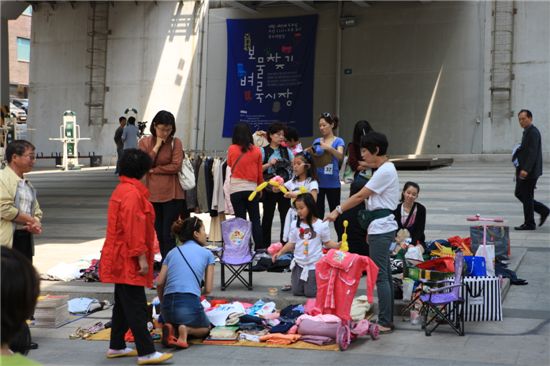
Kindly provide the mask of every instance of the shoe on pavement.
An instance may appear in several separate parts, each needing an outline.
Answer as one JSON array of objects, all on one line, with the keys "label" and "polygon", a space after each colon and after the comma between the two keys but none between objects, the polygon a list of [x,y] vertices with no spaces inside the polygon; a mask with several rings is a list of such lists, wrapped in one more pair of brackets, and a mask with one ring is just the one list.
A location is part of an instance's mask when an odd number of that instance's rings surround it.
[{"label": "shoe on pavement", "polygon": [[107,352],[106,357],[108,358],[129,357],[138,356],[137,350],[127,347],[125,349],[117,350],[113,349],[109,349]]},{"label": "shoe on pavement", "polygon": [[536,230],[536,226],[529,226],[525,224],[522,224],[522,225],[514,227],[514,229],[518,231],[531,230]]},{"label": "shoe on pavement", "polygon": [[550,212],[546,212],[548,213],[541,215],[540,219],[539,226],[540,227],[544,224],[548,217],[550,213]]},{"label": "shoe on pavement", "polygon": [[138,357],[137,365],[143,365],[160,364],[172,358],[174,354],[168,353],[164,353],[157,352],[144,356]]}]

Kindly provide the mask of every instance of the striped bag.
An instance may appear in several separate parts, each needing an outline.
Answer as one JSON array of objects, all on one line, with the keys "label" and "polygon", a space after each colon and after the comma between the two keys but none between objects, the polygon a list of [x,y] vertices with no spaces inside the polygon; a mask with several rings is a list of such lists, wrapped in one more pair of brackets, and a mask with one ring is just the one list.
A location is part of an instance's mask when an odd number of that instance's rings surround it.
[{"label": "striped bag", "polygon": [[468,322],[498,321],[502,321],[503,317],[502,312],[501,286],[499,277],[491,276],[477,277],[479,276],[467,276],[463,278],[464,285],[461,289],[460,297],[464,298],[464,311],[464,320]]}]

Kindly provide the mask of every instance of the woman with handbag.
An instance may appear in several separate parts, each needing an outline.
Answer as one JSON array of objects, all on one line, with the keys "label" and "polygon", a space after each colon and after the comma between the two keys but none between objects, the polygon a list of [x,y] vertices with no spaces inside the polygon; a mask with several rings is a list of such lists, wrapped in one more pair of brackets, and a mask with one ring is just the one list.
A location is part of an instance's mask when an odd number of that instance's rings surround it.
[{"label": "woman with handbag", "polygon": [[184,220],[179,219],[172,225],[172,230],[182,244],[172,249],[168,254],[163,264],[157,280],[157,293],[161,302],[161,313],[165,323],[162,329],[162,344],[168,347],[188,348],[188,336],[202,338],[207,336],[210,330],[210,324],[200,300],[200,295],[207,295],[212,291],[213,285],[215,259],[213,253],[203,247],[206,243],[207,238],[203,222],[197,217],[191,217]]},{"label": "woman with handbag", "polygon": [[388,143],[386,136],[377,132],[371,132],[361,139],[361,150],[364,161],[371,167],[376,170],[372,177],[361,190],[349,198],[335,209],[326,217],[326,221],[335,221],[342,213],[351,209],[368,199],[366,218],[364,225],[367,229],[370,256],[379,269],[376,285],[378,293],[379,309],[379,323],[381,332],[391,332],[393,328],[393,310],[394,304],[393,285],[390,262],[390,246],[394,239],[397,226],[393,213],[398,203],[400,187],[397,172],[393,163],[389,162],[386,154]]},{"label": "woman with handbag", "polygon": [[253,138],[249,125],[243,121],[235,125],[232,140],[232,145],[228,146],[227,161],[228,169],[231,169],[230,184],[230,198],[236,217],[246,219],[247,211],[252,225],[252,233],[256,249],[263,245],[259,206],[259,197],[257,196],[251,201],[248,200],[249,195],[263,182],[262,165],[262,156],[260,148],[254,145]]},{"label": "woman with handbag", "polygon": [[183,149],[181,140],[175,137],[176,128],[174,115],[167,111],[161,110],[154,117],[150,127],[151,136],[144,137],[139,142],[139,148],[147,153],[153,161],[153,166],[145,176],[145,184],[150,192],[149,201],[153,204],[155,211],[155,228],[163,260],[168,252],[175,247],[175,240],[171,234],[171,225],[178,217],[181,210],[185,205],[185,194],[179,181],[178,174],[181,169],[183,158]]}]

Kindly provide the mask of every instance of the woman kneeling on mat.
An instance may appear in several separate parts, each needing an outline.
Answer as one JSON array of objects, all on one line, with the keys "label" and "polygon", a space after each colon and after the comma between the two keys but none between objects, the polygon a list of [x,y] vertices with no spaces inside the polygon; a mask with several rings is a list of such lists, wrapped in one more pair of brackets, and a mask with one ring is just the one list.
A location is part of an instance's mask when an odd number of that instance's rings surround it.
[{"label": "woman kneeling on mat", "polygon": [[[201,293],[206,295],[212,292],[215,260],[213,254],[201,246],[206,244],[207,237],[203,223],[198,217],[191,217],[184,220],[178,219],[172,226],[172,231],[182,244],[170,250],[165,259],[157,280],[157,292],[162,304],[161,313],[165,322],[162,331],[162,342],[166,347],[188,348],[187,340],[188,336],[203,338],[208,335],[210,328],[210,323],[205,313],[200,300]],[[177,327],[178,337],[173,327]],[[204,278],[204,288],[201,282]]]}]

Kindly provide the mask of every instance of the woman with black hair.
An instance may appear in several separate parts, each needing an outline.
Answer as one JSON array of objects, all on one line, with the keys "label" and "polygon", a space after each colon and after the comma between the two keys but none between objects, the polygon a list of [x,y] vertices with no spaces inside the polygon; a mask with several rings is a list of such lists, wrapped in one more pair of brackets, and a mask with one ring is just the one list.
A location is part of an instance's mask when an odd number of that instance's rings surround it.
[{"label": "woman with black hair", "polygon": [[398,229],[408,229],[411,239],[410,246],[419,246],[424,247],[425,243],[425,236],[426,210],[425,206],[416,201],[418,197],[420,189],[417,183],[408,181],[406,182],[402,191],[400,202],[395,211],[394,210],[395,219],[398,225]]},{"label": "woman with black hair", "polygon": [[[203,222],[197,217],[191,217],[184,220],[179,219],[172,225],[172,231],[182,244],[169,252],[163,264],[157,280],[157,291],[161,304],[161,312],[165,322],[162,331],[162,342],[166,347],[187,348],[188,344],[187,340],[188,336],[199,337],[206,337],[210,329],[210,324],[199,298],[202,294],[207,295],[212,291],[214,272],[214,255],[202,246],[206,244],[207,238]],[[204,279],[204,286],[201,284]]]},{"label": "woman with black hair", "polygon": [[263,246],[262,235],[262,230],[260,222],[259,197],[255,197],[253,201],[248,201],[248,196],[263,182],[262,165],[262,157],[260,148],[254,145],[251,131],[249,125],[243,121],[235,125],[232,140],[232,145],[229,146],[227,156],[227,165],[231,170],[230,199],[236,216],[246,220],[247,211],[252,225],[252,234],[256,249]]},{"label": "woman with black hair", "polygon": [[175,240],[171,234],[171,225],[177,219],[185,204],[185,193],[180,185],[178,176],[184,156],[182,143],[180,139],[174,137],[176,130],[175,118],[171,112],[160,110],[153,119],[150,128],[151,136],[142,138],[139,142],[139,148],[147,153],[153,161],[153,166],[147,173],[145,177],[145,184],[150,192],[149,201],[153,203],[155,214],[155,229],[163,259],[171,249],[175,247]]},{"label": "woman with black hair", "polygon": [[376,170],[371,178],[361,190],[353,195],[340,205],[325,218],[329,221],[335,221],[339,216],[368,199],[368,209],[364,224],[368,231],[369,255],[379,269],[376,285],[378,293],[380,332],[387,333],[393,331],[393,313],[394,301],[392,276],[390,262],[390,245],[394,241],[397,228],[397,224],[393,213],[397,206],[399,197],[399,181],[396,169],[387,156],[388,141],[385,135],[377,132],[370,132],[361,139],[361,148],[363,160],[371,167]]},{"label": "woman with black hair", "polygon": [[[151,288],[153,284],[153,265],[155,233],[154,226],[155,214],[152,204],[148,201],[149,191],[140,181],[152,166],[152,160],[144,151],[136,149],[127,149],[122,155],[119,168],[120,182],[111,195],[108,208],[106,237],[101,253],[99,275],[101,282],[114,284],[114,306],[112,314],[112,324],[109,348],[107,352],[107,358],[115,358],[129,356],[138,356],[138,364],[158,364],[172,358],[172,354],[156,352],[152,338],[147,328],[147,301],[145,293],[145,287]],[[137,350],[126,347],[125,335],[129,328],[133,333]]]},{"label": "woman with black hair", "polygon": [[[314,157],[328,152],[330,158],[320,164],[320,159],[316,162],[319,185],[319,191],[317,199],[317,209],[321,219],[324,217],[325,205],[325,196],[329,206],[329,210],[333,210],[340,203],[341,193],[341,185],[339,177],[339,164],[343,161],[345,144],[343,139],[334,135],[339,125],[339,118],[331,113],[325,112],[320,115],[319,120],[319,129],[322,136],[314,140],[313,146],[315,150]],[[342,231],[337,227],[336,230],[338,234]]]},{"label": "woman with black hair", "polygon": [[35,269],[27,258],[18,251],[5,246],[1,246],[1,310],[1,338],[0,365],[38,365],[38,364],[22,356],[27,354],[30,347],[30,333],[26,322],[33,314],[40,291],[40,279]]},{"label": "woman with black hair", "polygon": [[357,192],[365,185],[372,173],[371,169],[361,157],[361,138],[373,130],[368,121],[364,120],[360,120],[355,123],[352,142],[348,143],[348,163],[354,173],[354,180],[350,186],[350,197]]},{"label": "woman with black hair", "polygon": [[[264,181],[267,181],[277,175],[282,177],[283,181],[288,181],[292,175],[292,164],[294,156],[290,149],[281,145],[285,138],[286,126],[277,122],[270,125],[267,132],[267,138],[270,144],[262,148],[262,158]],[[262,228],[263,244],[259,248],[257,243],[255,249],[267,249],[271,243],[271,231],[276,205],[279,212],[281,226],[279,240],[283,242],[283,232],[286,215],[290,207],[290,203],[279,190],[268,186],[263,192],[263,207]]]}]

